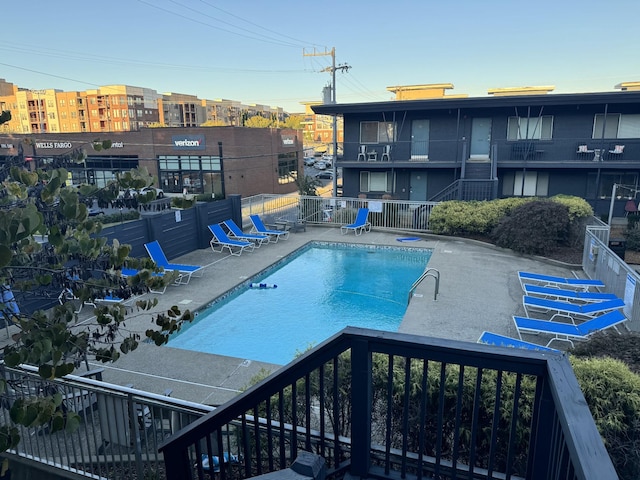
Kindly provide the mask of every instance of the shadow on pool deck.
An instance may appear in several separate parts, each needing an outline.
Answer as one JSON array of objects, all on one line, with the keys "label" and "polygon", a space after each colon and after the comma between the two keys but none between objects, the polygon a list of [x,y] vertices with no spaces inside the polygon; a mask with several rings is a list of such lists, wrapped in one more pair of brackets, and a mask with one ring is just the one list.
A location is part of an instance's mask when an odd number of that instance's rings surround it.
[{"label": "shadow on pool deck", "polygon": [[[288,240],[263,246],[252,253],[245,253],[239,257],[213,252],[209,249],[198,250],[174,260],[180,263],[206,266],[203,277],[193,278],[187,286],[170,286],[164,295],[156,295],[160,303],[152,312],[162,312],[174,305],[194,311],[208,304],[212,300],[307,243],[313,241],[343,242],[433,249],[428,267],[437,269],[440,275],[439,294],[434,301],[435,279],[429,276],[416,288],[398,332],[475,342],[484,330],[511,336],[516,335],[511,316],[523,314],[522,293],[516,272],[522,270],[572,277],[571,268],[551,262],[514,255],[508,251],[477,242],[425,234],[419,242],[401,243],[396,240],[404,235],[374,231],[358,236],[341,234],[339,228],[309,227],[306,232],[291,234]],[[263,370],[274,371],[280,366],[251,360],[187,351],[144,343],[136,350],[112,364],[90,363],[91,368],[105,367],[104,381],[121,385],[133,384],[135,388],[159,394],[170,388],[174,397],[205,404],[218,405],[232,398]],[[144,339],[144,331],[153,326],[151,313],[135,311],[126,322],[127,329],[140,332]],[[299,298],[291,298],[292,303],[304,301],[305,287],[300,284]],[[78,321],[87,321],[91,314],[91,308],[84,308]]]}]

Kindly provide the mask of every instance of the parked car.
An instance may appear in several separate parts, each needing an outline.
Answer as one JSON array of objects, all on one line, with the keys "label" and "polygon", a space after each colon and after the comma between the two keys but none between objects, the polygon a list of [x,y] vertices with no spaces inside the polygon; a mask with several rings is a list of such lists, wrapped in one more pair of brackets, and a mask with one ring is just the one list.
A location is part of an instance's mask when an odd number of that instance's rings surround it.
[{"label": "parked car", "polygon": [[315,178],[320,179],[333,179],[333,172],[331,171],[325,171],[327,170],[316,173]]},{"label": "parked car", "polygon": [[143,194],[143,195],[150,191],[155,191],[156,195],[156,199],[159,199],[164,198],[165,195],[163,190],[162,189],[151,186],[142,189],[137,193],[139,194]]},{"label": "parked car", "polygon": [[314,157],[304,157],[304,165],[307,166],[313,166],[316,160]]},{"label": "parked car", "polygon": [[314,165],[315,168],[319,170],[323,170],[327,168],[327,164],[323,161],[316,161]]}]

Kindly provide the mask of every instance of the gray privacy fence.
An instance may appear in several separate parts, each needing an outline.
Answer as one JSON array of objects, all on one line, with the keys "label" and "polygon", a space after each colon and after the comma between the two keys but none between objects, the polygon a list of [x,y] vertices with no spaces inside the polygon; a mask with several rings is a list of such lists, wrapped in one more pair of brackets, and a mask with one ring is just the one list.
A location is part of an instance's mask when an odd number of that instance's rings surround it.
[{"label": "gray privacy fence", "polygon": [[629,320],[626,324],[631,331],[640,331],[640,275],[627,264],[609,246],[610,229],[608,225],[594,218],[592,223],[586,227],[582,264],[582,268],[589,278],[602,280],[605,285],[604,290],[624,299],[625,304],[624,311],[625,315]]}]

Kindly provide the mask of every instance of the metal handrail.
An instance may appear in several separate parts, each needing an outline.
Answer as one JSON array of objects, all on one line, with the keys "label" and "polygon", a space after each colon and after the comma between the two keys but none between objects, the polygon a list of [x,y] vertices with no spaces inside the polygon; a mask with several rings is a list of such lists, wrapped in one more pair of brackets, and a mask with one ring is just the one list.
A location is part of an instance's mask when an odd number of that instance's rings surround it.
[{"label": "metal handrail", "polygon": [[409,291],[407,304],[409,304],[415,290],[420,283],[427,277],[433,277],[435,280],[434,301],[437,300],[437,296],[439,292],[440,273],[437,269],[433,268],[426,268],[419,278],[413,283]]}]

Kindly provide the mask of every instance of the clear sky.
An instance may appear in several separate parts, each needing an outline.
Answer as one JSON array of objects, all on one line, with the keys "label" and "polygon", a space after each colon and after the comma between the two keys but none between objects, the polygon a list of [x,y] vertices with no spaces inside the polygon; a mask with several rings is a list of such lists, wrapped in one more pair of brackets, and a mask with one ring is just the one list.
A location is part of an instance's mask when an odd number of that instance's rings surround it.
[{"label": "clear sky", "polygon": [[612,91],[619,82],[640,81],[640,0],[539,0],[527,3],[510,0],[468,0],[448,1],[416,0],[326,0],[322,1],[288,0],[38,0],[34,2],[6,0],[2,7],[2,35],[0,41],[0,78],[28,89],[86,90],[109,84],[124,84],[168,92],[192,94],[202,99],[227,99],[281,107],[292,113],[304,110],[301,102],[321,100],[322,88],[330,83],[331,56],[307,56],[303,53],[328,52],[335,47],[337,65],[348,64],[348,73],[336,72],[338,103],[384,101],[393,99],[388,86],[452,82],[455,88],[447,93],[483,96],[491,88],[555,84],[555,93]]}]

